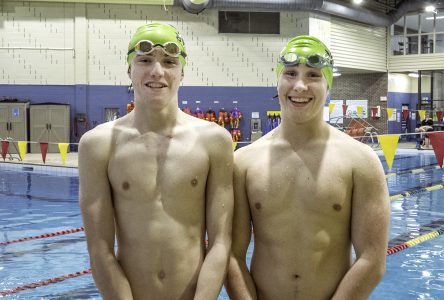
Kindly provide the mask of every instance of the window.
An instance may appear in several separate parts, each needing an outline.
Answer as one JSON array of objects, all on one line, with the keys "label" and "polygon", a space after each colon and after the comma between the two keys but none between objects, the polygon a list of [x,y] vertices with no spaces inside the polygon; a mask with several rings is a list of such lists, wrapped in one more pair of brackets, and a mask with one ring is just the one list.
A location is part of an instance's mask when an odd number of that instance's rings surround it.
[{"label": "window", "polygon": [[246,12],[224,11],[219,11],[219,33],[241,33],[264,34],[280,34],[280,13],[270,12]]},{"label": "window", "polygon": [[406,31],[407,35],[412,34],[417,34],[419,31],[419,20],[418,15],[409,15],[405,16],[405,23]]},{"label": "window", "polygon": [[436,34],[436,48],[435,48],[437,53],[444,53],[444,33],[439,33],[441,34]]},{"label": "window", "polygon": [[444,13],[439,13],[437,14],[436,15],[436,22],[435,29],[436,27],[436,32],[440,32],[444,33]]},{"label": "window", "polygon": [[406,15],[391,26],[391,46],[393,55],[425,54],[438,53],[444,53],[444,14],[426,13],[419,13],[421,14]]},{"label": "window", "polygon": [[391,44],[393,52],[393,55],[404,55],[404,49],[406,44],[406,40],[404,36],[404,25],[405,19],[401,17],[396,23],[392,25],[391,30]]}]

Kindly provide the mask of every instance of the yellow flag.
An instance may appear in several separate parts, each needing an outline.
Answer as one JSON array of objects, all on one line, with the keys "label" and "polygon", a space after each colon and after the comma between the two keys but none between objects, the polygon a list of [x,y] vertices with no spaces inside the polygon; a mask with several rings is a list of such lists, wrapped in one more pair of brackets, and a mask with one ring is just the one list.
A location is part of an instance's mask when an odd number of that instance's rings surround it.
[{"label": "yellow flag", "polygon": [[425,119],[425,116],[426,110],[418,110],[418,111],[420,118],[421,121]]},{"label": "yellow flag", "polygon": [[232,142],[232,145],[233,151],[236,150],[237,144],[237,142]]},{"label": "yellow flag", "polygon": [[394,110],[393,108],[387,108],[387,115],[388,119],[391,119],[393,114]]},{"label": "yellow flag", "polygon": [[362,111],[363,113],[363,106],[358,105],[357,108],[357,113],[358,117],[361,117]]},{"label": "yellow flag", "polygon": [[392,169],[393,162],[399,139],[400,135],[379,135],[378,138],[379,143],[386,159],[387,164],[390,170]]},{"label": "yellow flag", "polygon": [[329,103],[329,113],[331,114],[335,106],[335,104],[333,103]]},{"label": "yellow flag", "polygon": [[24,160],[27,152],[27,141],[18,141],[19,153],[20,157],[22,161]]},{"label": "yellow flag", "polygon": [[58,143],[58,147],[61,155],[62,163],[63,164],[65,164],[69,143]]}]

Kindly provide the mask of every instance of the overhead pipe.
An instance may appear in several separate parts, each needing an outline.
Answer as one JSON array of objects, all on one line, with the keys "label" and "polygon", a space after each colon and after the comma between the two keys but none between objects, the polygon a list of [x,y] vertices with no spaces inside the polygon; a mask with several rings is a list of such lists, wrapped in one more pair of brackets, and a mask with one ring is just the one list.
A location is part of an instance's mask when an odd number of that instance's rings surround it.
[{"label": "overhead pipe", "polygon": [[[392,12],[387,15],[362,8],[346,6],[344,3],[336,0],[174,0],[174,6],[181,6],[187,11],[194,14],[199,13],[205,9],[210,8],[224,10],[229,10],[268,11],[274,12],[285,11],[293,11],[297,10],[306,11],[314,11],[328,14],[364,23],[375,26],[389,26],[396,22],[401,17],[410,11],[416,11],[423,8],[425,3],[421,0],[405,0]],[[432,4],[436,1],[427,1]]]},{"label": "overhead pipe", "polygon": [[201,12],[207,8],[209,3],[209,0],[181,0],[181,3],[184,9],[188,12],[193,14],[197,14]]},{"label": "overhead pipe", "polygon": [[363,8],[354,8],[345,6],[343,2],[339,2],[334,0],[324,1],[324,4],[319,11],[320,12],[328,14],[363,23],[375,26],[380,26],[384,27],[389,26],[392,24],[390,19],[387,15],[379,13]]},{"label": "overhead pipe", "polygon": [[282,11],[305,10],[313,10],[320,9],[325,1],[323,0],[212,0],[210,6],[211,8],[220,9],[236,9],[249,10]]}]

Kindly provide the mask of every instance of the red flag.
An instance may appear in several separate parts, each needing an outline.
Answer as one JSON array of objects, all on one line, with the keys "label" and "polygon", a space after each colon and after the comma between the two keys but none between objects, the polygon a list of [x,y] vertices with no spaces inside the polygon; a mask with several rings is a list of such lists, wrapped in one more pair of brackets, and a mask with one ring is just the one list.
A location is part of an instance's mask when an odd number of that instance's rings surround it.
[{"label": "red flag", "polygon": [[409,111],[408,109],[404,109],[402,112],[404,122],[405,121],[407,121],[409,117]]},{"label": "red flag", "polygon": [[378,107],[371,107],[371,110],[372,118],[376,118],[377,113],[378,111]]},{"label": "red flag", "polygon": [[427,133],[433,147],[434,153],[435,151],[435,156],[441,168],[442,168],[444,155],[444,132],[431,132]]},{"label": "red flag", "polygon": [[48,143],[42,142],[40,144],[41,153],[43,162],[46,163],[46,156],[48,147]]},{"label": "red flag", "polygon": [[347,104],[343,104],[342,106],[343,110],[343,116],[345,116],[347,112],[348,105]]},{"label": "red flag", "polygon": [[436,111],[436,116],[439,123],[441,121],[443,116],[443,112],[441,111]]},{"label": "red flag", "polygon": [[1,154],[4,161],[5,161],[6,157],[7,152],[8,154],[9,141],[5,140],[2,140],[1,143],[2,147],[2,151]]}]

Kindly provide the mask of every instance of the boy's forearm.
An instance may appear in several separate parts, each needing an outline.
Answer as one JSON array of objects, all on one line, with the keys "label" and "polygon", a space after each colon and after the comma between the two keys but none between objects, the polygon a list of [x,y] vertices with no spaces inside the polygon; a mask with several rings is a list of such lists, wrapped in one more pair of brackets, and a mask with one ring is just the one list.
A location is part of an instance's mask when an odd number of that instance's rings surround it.
[{"label": "boy's forearm", "polygon": [[363,299],[363,300],[367,299],[373,290],[381,280],[385,272],[385,263],[375,263],[361,258],[357,260],[344,276],[331,300],[342,299],[351,299],[355,300]]},{"label": "boy's forearm", "polygon": [[225,286],[228,294],[231,300],[253,300],[257,299],[256,290],[254,282],[244,262],[241,262],[232,255],[230,258],[227,277],[225,282]]},{"label": "boy's forearm", "polygon": [[228,261],[229,251],[230,246],[228,245],[215,243],[208,252],[201,268],[198,280],[195,297],[193,298],[196,300],[209,300],[213,299],[216,300],[219,294],[222,287],[224,278],[225,278]]},{"label": "boy's forearm", "polygon": [[132,300],[133,298],[131,288],[128,280],[116,258],[113,254],[108,254],[106,255],[102,255],[95,259],[91,255],[91,264],[94,280],[104,300],[105,299],[113,299]]}]

